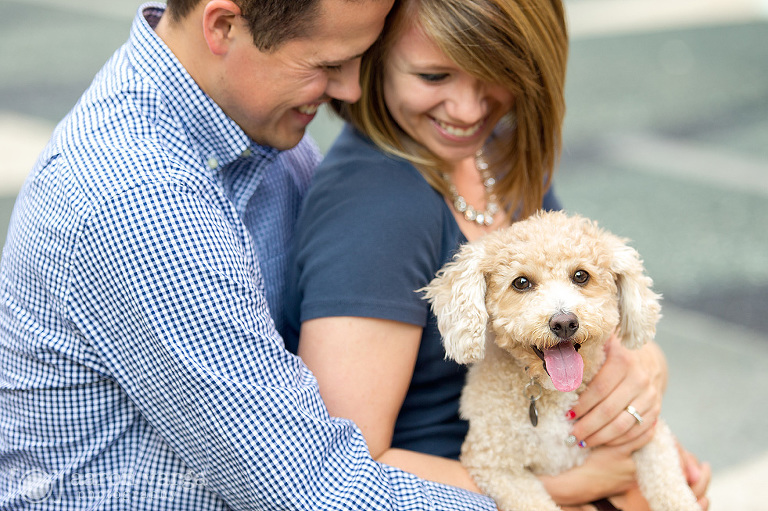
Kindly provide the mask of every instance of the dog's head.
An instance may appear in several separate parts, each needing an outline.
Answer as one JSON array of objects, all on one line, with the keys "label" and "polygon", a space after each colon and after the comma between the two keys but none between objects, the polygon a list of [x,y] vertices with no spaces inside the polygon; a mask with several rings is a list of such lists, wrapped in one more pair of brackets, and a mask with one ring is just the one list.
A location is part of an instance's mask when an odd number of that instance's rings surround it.
[{"label": "dog's head", "polygon": [[538,214],[463,246],[453,261],[447,264],[424,290],[437,318],[447,357],[461,363],[471,363],[484,358],[486,339],[490,340],[517,359],[534,376],[562,391],[574,390],[593,377],[604,359],[603,345],[617,326],[624,346],[637,348],[654,337],[660,309],[658,295],[651,291],[651,280],[646,276],[638,253],[621,239],[599,228],[596,223],[581,217],[552,212]]}]

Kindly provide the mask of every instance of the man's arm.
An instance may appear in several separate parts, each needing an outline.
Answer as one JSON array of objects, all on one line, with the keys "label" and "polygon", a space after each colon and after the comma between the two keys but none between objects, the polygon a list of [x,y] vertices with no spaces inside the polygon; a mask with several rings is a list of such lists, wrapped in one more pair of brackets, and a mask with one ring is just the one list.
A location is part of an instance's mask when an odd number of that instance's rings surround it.
[{"label": "man's arm", "polygon": [[428,482],[372,461],[361,433],[351,422],[329,417],[318,393],[315,379],[300,360],[286,352],[270,318],[260,283],[260,275],[243,229],[228,220],[221,207],[179,186],[161,184],[132,189],[104,206],[81,235],[80,248],[72,262],[73,279],[67,306],[72,324],[97,351],[113,377],[153,427],[192,469],[205,475],[208,487],[235,509],[271,508],[322,509],[495,509],[493,503],[485,497]]}]

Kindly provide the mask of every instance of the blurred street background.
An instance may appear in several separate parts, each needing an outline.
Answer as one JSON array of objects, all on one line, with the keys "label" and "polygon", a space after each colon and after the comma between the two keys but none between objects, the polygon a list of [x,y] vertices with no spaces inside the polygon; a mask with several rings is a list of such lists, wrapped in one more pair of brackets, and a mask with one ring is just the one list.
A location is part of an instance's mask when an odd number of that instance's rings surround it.
[{"label": "blurred street background", "polygon": [[[669,359],[670,379],[663,415],[686,447],[712,464],[715,476],[711,489],[712,511],[768,510],[768,223],[768,0],[566,0],[572,41],[567,87],[568,108],[563,158],[554,183],[567,210],[595,218],[615,233],[630,238],[644,259],[657,290],[664,295],[662,319],[657,338]],[[126,40],[132,19],[140,3],[133,0],[0,0],[0,245],[4,240],[16,193],[56,123],[68,112],[104,61]],[[339,130],[338,122],[323,114],[310,126],[313,136],[325,150]]]}]

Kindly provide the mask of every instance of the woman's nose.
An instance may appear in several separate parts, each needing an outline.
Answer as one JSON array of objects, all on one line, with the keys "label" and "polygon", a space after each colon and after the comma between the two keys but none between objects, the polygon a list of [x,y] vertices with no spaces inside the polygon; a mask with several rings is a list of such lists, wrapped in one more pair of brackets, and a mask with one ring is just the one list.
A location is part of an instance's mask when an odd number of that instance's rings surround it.
[{"label": "woman's nose", "polygon": [[473,79],[459,81],[451,91],[446,103],[446,109],[448,114],[454,122],[465,124],[473,124],[481,120],[486,114],[485,84],[478,80]]}]

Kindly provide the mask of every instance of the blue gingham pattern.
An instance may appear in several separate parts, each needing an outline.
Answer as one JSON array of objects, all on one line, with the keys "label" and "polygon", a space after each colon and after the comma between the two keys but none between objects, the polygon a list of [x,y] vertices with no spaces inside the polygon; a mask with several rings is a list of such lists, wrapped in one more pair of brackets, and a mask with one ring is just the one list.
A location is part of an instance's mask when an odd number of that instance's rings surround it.
[{"label": "blue gingham pattern", "polygon": [[319,156],[309,140],[283,153],[254,144],[196,85],[151,29],[162,13],[162,5],[146,5],[139,11],[128,42],[115,54],[74,109],[59,126],[21,191],[13,214],[0,269],[0,509],[142,509],[165,510],[272,509],[495,509],[488,498],[428,482],[370,460],[362,434],[350,422],[329,417],[320,399],[314,377],[299,360],[286,352],[275,327],[281,323],[284,259],[298,206]]}]

